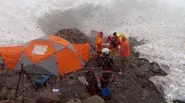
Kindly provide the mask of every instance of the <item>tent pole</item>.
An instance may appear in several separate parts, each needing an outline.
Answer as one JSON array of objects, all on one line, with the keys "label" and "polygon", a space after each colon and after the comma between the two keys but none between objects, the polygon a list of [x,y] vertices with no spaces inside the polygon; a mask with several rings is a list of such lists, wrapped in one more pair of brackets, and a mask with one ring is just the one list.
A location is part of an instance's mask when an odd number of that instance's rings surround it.
[{"label": "tent pole", "polygon": [[[22,103],[24,103],[24,88],[23,90],[24,84],[23,86],[24,78],[24,73],[23,73],[22,74]],[[23,72],[23,67],[22,65],[22,72]]]},{"label": "tent pole", "polygon": [[19,86],[20,81],[22,73],[22,69],[19,75],[19,79],[17,85],[15,96],[14,98],[18,97],[17,96],[17,93]]},{"label": "tent pole", "polygon": [[29,77],[25,70],[23,70],[24,73],[30,82],[31,84],[34,88],[37,93],[37,90],[33,83]]}]

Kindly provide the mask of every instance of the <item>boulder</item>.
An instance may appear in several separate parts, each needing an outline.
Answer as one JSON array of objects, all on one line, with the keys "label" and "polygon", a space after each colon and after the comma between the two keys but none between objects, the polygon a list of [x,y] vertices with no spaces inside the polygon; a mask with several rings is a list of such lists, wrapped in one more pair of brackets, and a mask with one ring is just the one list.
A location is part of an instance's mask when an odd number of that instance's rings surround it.
[{"label": "boulder", "polygon": [[147,41],[144,39],[143,39],[139,41],[134,37],[129,37],[129,42],[131,46],[131,47],[135,47],[136,46],[145,44]]},{"label": "boulder", "polygon": [[65,103],[82,103],[80,99],[75,99],[77,100],[73,99],[71,99],[67,102]]},{"label": "boulder", "polygon": [[72,43],[88,43],[89,41],[88,37],[82,32],[78,29],[76,28],[70,28],[68,29],[63,29],[57,32],[55,35],[63,38],[67,40]]},{"label": "boulder", "polygon": [[104,103],[104,99],[96,95],[94,96],[92,96],[84,100],[83,103]]},{"label": "boulder", "polygon": [[143,58],[138,58],[134,61],[138,68],[139,67],[140,67],[146,64],[149,64],[149,61],[147,59]]},{"label": "boulder", "polygon": [[140,56],[140,52],[134,51],[131,53],[136,57],[138,58]]},{"label": "boulder", "polygon": [[40,96],[39,95],[36,99],[36,103],[61,103],[61,101],[59,97],[58,93],[50,92],[51,93],[47,92],[49,93],[41,93]]},{"label": "boulder", "polygon": [[170,72],[170,67],[164,64],[163,64],[160,66],[163,71],[167,74],[171,73]]},{"label": "boulder", "polygon": [[159,93],[162,93],[160,94],[164,95],[163,89],[162,84],[163,86],[163,82],[160,76],[155,76],[153,77],[152,77],[148,80],[152,81]]},{"label": "boulder", "polygon": [[131,47],[138,46],[138,42],[136,38],[134,37],[129,37],[129,42]]},{"label": "boulder", "polygon": [[84,85],[89,85],[85,77],[83,76],[79,77],[78,76],[78,80]]},{"label": "boulder", "polygon": [[[154,62],[153,62],[151,63],[150,64],[150,69],[154,74],[162,76],[166,76],[168,74],[163,70],[162,70],[160,66],[158,66],[160,65]],[[168,67],[163,65],[163,69],[167,69],[165,70],[168,72],[170,72],[166,70],[168,70]]]},{"label": "boulder", "polygon": [[153,62],[149,65],[151,66],[150,69],[150,70],[154,72],[154,74],[156,74],[160,73],[160,67],[157,63]]}]

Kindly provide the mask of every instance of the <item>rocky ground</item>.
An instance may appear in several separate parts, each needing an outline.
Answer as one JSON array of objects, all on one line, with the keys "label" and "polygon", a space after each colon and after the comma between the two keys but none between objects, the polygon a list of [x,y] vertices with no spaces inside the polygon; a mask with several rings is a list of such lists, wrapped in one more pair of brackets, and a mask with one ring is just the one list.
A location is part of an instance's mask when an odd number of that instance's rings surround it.
[{"label": "rocky ground", "polygon": [[[112,100],[105,101],[101,98],[97,96],[92,97],[86,92],[85,87],[82,82],[79,81],[79,78],[83,77],[85,72],[89,71],[94,71],[96,75],[100,75],[101,70],[92,58],[84,69],[80,70],[66,75],[59,78],[53,77],[48,81],[47,87],[45,87],[38,89],[38,92],[35,92],[33,88],[28,81],[24,80],[24,97],[25,103],[40,103],[43,101],[46,101],[43,103],[165,103],[162,92],[157,90],[153,83],[148,79],[152,76],[158,75],[163,76],[167,75],[160,67],[157,63],[150,63],[147,59],[139,58],[139,52],[134,51],[133,47],[138,45],[142,45],[144,41],[138,41],[134,38],[129,38],[130,42],[131,42],[132,52],[127,62],[126,68],[123,68],[124,61],[119,57],[114,58],[115,64],[115,68],[118,70],[114,74],[116,77],[116,84],[111,82],[110,86],[113,97]],[[5,101],[0,101],[0,103],[12,103],[15,102],[10,100],[14,99],[15,90],[18,79],[18,75],[14,73],[10,72],[6,73],[0,75],[0,99]],[[66,39],[74,43],[84,43],[89,42],[88,37],[77,29],[65,29],[60,31],[55,35],[57,35]],[[16,103],[20,103],[22,99],[21,92],[21,85],[18,93],[18,97],[15,100]],[[55,88],[61,88],[61,93],[55,93],[51,91]]]},{"label": "rocky ground", "polygon": [[[147,59],[141,58],[139,58],[139,53],[132,50],[132,52],[127,64],[127,69],[123,68],[121,58],[117,57],[114,60],[116,64],[116,65],[122,72],[121,74],[117,72],[115,72],[115,77],[116,75],[118,84],[114,85],[113,83],[110,88],[112,89],[113,97],[112,103],[117,103],[115,102],[122,103],[162,103],[160,102],[164,103],[164,99],[161,93],[158,91],[157,90],[154,85],[149,79],[152,76],[158,75],[162,76],[167,75],[164,71],[161,70],[159,65],[156,63],[150,63]],[[97,67],[93,60],[89,62],[86,68],[86,70],[92,70],[98,74],[100,72],[100,68]],[[131,47],[132,47],[144,44],[144,40],[140,41],[138,41],[133,37],[131,37],[129,38]],[[73,38],[77,41],[78,39],[79,38]],[[79,39],[79,40],[83,40],[84,39]],[[62,34],[61,37],[63,37]],[[89,41],[84,41],[87,42]],[[107,101],[110,102],[112,101]]]}]

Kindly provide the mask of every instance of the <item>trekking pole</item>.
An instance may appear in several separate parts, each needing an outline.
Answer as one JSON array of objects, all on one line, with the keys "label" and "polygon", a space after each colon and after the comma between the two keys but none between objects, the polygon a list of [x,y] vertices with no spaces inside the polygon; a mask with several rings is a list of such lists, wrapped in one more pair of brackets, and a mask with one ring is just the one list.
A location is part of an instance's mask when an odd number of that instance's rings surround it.
[{"label": "trekking pole", "polygon": [[22,71],[21,69],[19,76],[18,82],[15,95],[14,100],[17,96],[17,92],[19,88],[19,85],[22,73]]}]

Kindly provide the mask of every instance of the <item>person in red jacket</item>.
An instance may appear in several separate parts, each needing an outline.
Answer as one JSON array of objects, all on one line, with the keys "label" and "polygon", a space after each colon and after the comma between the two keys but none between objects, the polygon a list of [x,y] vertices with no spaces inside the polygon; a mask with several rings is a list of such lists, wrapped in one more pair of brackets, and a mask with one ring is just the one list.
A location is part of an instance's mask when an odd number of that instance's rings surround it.
[{"label": "person in red jacket", "polygon": [[124,57],[122,58],[127,58],[130,54],[130,46],[126,38],[127,37],[123,37],[121,42],[120,49],[120,56]]},{"label": "person in red jacket", "polygon": [[130,47],[129,42],[128,42],[126,37],[122,37],[122,40],[120,46],[120,55],[122,58],[122,62],[124,66],[125,70],[126,68],[127,60],[130,55]]},{"label": "person in red jacket", "polygon": [[116,32],[114,32],[112,37],[110,36],[108,36],[107,40],[109,43],[109,48],[114,56],[116,56],[119,48],[118,48],[120,44],[120,40],[119,39]]}]

